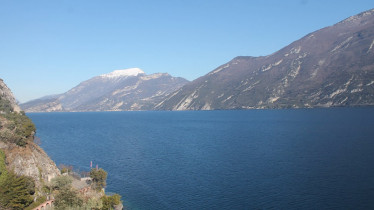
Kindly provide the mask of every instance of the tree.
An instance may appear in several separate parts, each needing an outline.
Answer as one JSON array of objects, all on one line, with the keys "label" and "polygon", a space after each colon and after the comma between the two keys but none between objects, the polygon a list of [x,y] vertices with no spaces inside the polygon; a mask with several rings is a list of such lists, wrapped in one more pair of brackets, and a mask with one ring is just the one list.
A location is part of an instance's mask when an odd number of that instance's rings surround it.
[{"label": "tree", "polygon": [[105,195],[101,198],[103,206],[102,209],[104,210],[108,210],[113,209],[115,205],[119,205],[121,202],[121,196],[119,194],[115,194],[111,196],[107,196]]},{"label": "tree", "polygon": [[91,177],[93,182],[96,186],[96,190],[100,190],[106,186],[107,172],[101,168],[100,169],[92,168],[90,172],[90,177]]},{"label": "tree", "polygon": [[30,177],[22,176],[18,176],[14,173],[7,170],[5,163],[5,156],[4,152],[0,149],[0,209],[22,209],[28,206],[32,203],[33,199],[32,195],[35,193],[35,185],[34,180]]},{"label": "tree", "polygon": [[58,194],[55,197],[55,201],[54,206],[55,204],[56,209],[79,209],[83,204],[83,200],[79,197],[77,192],[74,190],[70,188],[67,188],[63,190],[60,190]]},{"label": "tree", "polygon": [[14,209],[23,209],[28,206],[33,202],[33,198],[31,194],[31,193],[36,192],[32,189],[33,184],[30,184],[30,179],[29,179],[24,176],[18,176],[11,172],[10,172],[5,180],[0,187],[0,203],[7,208]]},{"label": "tree", "polygon": [[5,159],[5,154],[1,149],[0,152],[0,186],[4,183],[8,176],[8,172],[6,168]]},{"label": "tree", "polygon": [[72,185],[73,179],[69,176],[60,176],[53,178],[51,181],[51,185],[53,189],[57,189],[59,190],[64,189],[71,188],[71,183]]},{"label": "tree", "polygon": [[23,176],[25,179],[26,183],[26,187],[30,195],[34,195],[35,193],[35,182],[32,177],[27,176]]}]

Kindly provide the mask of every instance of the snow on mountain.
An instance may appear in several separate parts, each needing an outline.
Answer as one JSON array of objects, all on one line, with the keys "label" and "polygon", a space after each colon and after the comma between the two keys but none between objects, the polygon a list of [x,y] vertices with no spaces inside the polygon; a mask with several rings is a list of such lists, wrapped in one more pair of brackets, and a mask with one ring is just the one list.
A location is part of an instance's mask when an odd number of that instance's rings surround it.
[{"label": "snow on mountain", "polygon": [[138,76],[140,74],[145,74],[145,72],[138,68],[128,68],[130,69],[116,70],[110,73],[106,74],[100,75],[100,77],[107,78],[127,77],[130,76]]},{"label": "snow on mountain", "polygon": [[150,110],[163,99],[168,94],[178,89],[189,82],[183,78],[173,77],[166,73],[157,73],[150,75],[145,74],[140,68],[132,68],[131,69],[117,70],[110,73],[97,76],[82,82],[77,86],[62,94],[51,97],[45,97],[22,104],[22,106],[26,112],[43,112],[66,111],[113,111],[136,110]]}]

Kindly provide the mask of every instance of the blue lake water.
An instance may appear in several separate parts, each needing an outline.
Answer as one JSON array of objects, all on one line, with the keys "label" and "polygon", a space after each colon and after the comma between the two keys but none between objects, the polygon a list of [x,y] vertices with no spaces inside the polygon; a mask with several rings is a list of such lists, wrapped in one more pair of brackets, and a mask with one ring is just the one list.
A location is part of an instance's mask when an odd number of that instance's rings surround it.
[{"label": "blue lake water", "polygon": [[91,161],[108,172],[107,191],[121,193],[126,209],[374,209],[374,108],[334,108],[330,109],[262,110],[230,111],[142,112],[46,113],[32,113],[28,114],[37,126],[37,134],[41,139],[43,148],[58,165],[62,163],[72,165],[77,169],[89,171]]}]

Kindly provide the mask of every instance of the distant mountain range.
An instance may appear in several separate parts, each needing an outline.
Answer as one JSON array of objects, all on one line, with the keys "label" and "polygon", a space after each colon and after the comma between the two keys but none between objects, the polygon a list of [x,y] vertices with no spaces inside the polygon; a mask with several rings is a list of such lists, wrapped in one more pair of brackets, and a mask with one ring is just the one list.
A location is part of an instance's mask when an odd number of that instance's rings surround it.
[{"label": "distant mountain range", "polygon": [[249,57],[245,56],[237,57],[204,76],[193,81],[170,95],[154,108],[161,110],[206,110],[219,109],[286,108],[317,107],[348,106],[374,105],[374,10],[369,10],[347,19],[334,25],[309,34],[299,40],[268,56],[262,57]]},{"label": "distant mountain range", "polygon": [[207,74],[191,82],[181,78],[174,78],[167,74],[159,74],[147,75],[139,69],[122,70],[99,76],[86,81],[64,94],[40,98],[20,105],[26,112],[39,111],[109,111],[132,110],[201,110],[236,109],[293,108],[329,107],[340,106],[359,106],[374,105],[374,8],[346,19],[334,25],[309,34],[278,51],[268,56],[257,57],[243,56],[237,57]]},{"label": "distant mountain range", "polygon": [[178,89],[189,81],[182,78],[173,77],[165,73],[159,73],[150,75],[146,75],[141,69],[135,68],[130,69],[117,70],[108,74],[104,74],[90,79],[81,83],[67,92],[59,95],[48,96],[22,104],[21,107],[27,112],[40,112],[63,111],[113,111],[136,110],[148,110],[153,108],[165,95]]}]

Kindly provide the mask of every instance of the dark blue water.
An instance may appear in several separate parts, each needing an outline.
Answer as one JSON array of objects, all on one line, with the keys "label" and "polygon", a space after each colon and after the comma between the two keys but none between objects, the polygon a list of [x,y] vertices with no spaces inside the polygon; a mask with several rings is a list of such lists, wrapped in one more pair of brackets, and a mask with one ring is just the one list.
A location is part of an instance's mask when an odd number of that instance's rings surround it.
[{"label": "dark blue water", "polygon": [[120,193],[128,209],[374,209],[374,108],[336,108],[330,109],[264,110],[229,111],[161,112],[117,112],[95,113],[40,113],[28,114],[37,126],[37,134],[42,140],[42,146],[55,162],[72,165],[77,169],[88,171],[91,160],[109,173],[107,191]]}]

